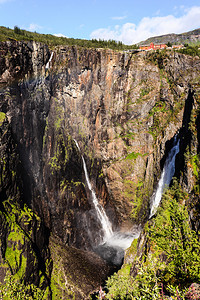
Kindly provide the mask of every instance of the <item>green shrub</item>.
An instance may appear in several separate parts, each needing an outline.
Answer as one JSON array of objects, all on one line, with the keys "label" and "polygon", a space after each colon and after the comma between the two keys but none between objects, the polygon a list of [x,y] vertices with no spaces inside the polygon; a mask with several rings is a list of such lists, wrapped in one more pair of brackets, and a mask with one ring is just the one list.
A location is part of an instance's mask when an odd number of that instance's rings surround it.
[{"label": "green shrub", "polygon": [[106,299],[163,299],[167,299],[164,294],[170,295],[175,299],[184,299],[188,291],[188,288],[191,283],[200,281],[200,245],[197,234],[190,228],[188,211],[185,202],[188,196],[182,189],[176,180],[174,180],[173,186],[167,191],[163,197],[161,206],[158,210],[157,214],[145,227],[146,236],[147,240],[146,249],[148,249],[138,263],[135,259],[133,269],[137,270],[135,276],[131,276],[131,272],[124,275],[119,272],[107,280],[107,286],[109,291]]},{"label": "green shrub", "polygon": [[13,276],[9,275],[7,275],[4,280],[4,284],[0,283],[0,297],[1,299],[12,300],[33,300],[38,299],[36,300],[44,299],[44,291],[43,291],[32,284],[30,285],[25,285],[25,283],[18,280]]},{"label": "green shrub", "polygon": [[192,56],[199,56],[200,58],[200,53],[199,46],[188,46],[190,45],[186,46],[185,48],[178,50],[178,52],[184,54]]},{"label": "green shrub", "polygon": [[200,280],[200,245],[196,233],[190,228],[188,212],[184,202],[188,195],[183,192],[179,184],[175,180],[173,185],[163,197],[162,206],[158,211],[154,225],[150,229],[150,244],[153,246],[154,250],[160,252],[165,258],[165,267],[162,273],[162,280],[167,284],[175,285],[180,284],[183,286]]}]

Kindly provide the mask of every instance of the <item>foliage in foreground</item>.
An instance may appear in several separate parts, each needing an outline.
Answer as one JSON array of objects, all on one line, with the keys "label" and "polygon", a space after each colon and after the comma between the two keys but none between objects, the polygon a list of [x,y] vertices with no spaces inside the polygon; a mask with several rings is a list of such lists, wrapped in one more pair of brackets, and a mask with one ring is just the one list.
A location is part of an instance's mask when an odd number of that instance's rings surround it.
[{"label": "foliage in foreground", "polygon": [[11,300],[15,299],[16,300],[32,300],[36,299],[39,300],[44,299],[44,291],[43,291],[32,284],[30,285],[25,285],[24,282],[20,282],[20,280],[15,278],[14,276],[8,275],[7,275],[4,280],[4,284],[0,283],[0,299]]},{"label": "foliage in foreground", "polygon": [[[142,257],[142,261],[134,262],[134,266],[130,267],[130,272],[123,274],[123,269],[108,279],[107,284],[109,292],[105,299],[165,299],[165,295],[169,295],[175,299],[196,299],[191,297],[188,291],[188,287],[194,282],[200,282],[200,245],[196,233],[190,228],[188,212],[185,204],[188,194],[184,193],[178,183],[175,180],[173,185],[165,194],[163,198],[162,205],[159,210],[156,217],[152,219],[146,227],[147,243],[147,254]],[[135,272],[136,276],[132,276]]]}]

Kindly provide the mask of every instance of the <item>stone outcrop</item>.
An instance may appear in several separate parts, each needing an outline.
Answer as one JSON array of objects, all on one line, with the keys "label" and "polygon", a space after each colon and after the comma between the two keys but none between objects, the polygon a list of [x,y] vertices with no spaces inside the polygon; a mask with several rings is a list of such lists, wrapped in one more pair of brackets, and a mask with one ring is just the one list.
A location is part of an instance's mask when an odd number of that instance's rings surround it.
[{"label": "stone outcrop", "polygon": [[[187,119],[187,107],[196,91],[197,79],[200,73],[200,60],[172,52],[160,53],[141,53],[135,54],[102,49],[86,49],[75,47],[55,47],[51,69],[44,70],[51,53],[47,46],[32,42],[11,42],[0,43],[0,111],[6,114],[10,130],[9,135],[15,145],[15,149],[20,161],[20,168],[12,162],[14,171],[20,174],[21,194],[19,198],[40,218],[42,226],[57,239],[61,250],[65,245],[91,251],[100,241],[102,234],[85,180],[82,163],[81,154],[85,158],[91,183],[114,228],[120,230],[130,230],[133,226],[145,223],[149,215],[149,200],[158,180],[170,142],[179,129],[183,137],[186,129],[181,129],[183,120]],[[9,185],[5,185],[3,202],[9,198],[13,184],[11,179]],[[48,254],[48,233],[43,241]],[[99,278],[91,285],[93,290],[98,287]],[[78,141],[81,151],[77,149],[74,139]],[[186,142],[182,139],[182,148],[186,147]],[[44,262],[49,255],[45,254],[42,258]],[[88,294],[88,289],[84,289],[83,293]],[[50,276],[51,266],[46,276]]]},{"label": "stone outcrop", "polygon": [[169,34],[153,37],[146,40],[142,42],[139,43],[142,45],[146,45],[151,43],[152,42],[160,44],[161,43],[165,43],[165,44],[169,43],[178,45],[179,44],[187,44],[195,43],[199,41],[200,41],[200,29],[195,29],[195,30],[179,34]]}]

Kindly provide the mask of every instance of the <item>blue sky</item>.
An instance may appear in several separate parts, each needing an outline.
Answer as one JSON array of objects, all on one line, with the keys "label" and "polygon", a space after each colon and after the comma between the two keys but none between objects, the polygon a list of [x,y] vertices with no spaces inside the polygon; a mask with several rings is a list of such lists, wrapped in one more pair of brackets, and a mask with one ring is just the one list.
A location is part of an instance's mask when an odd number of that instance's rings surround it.
[{"label": "blue sky", "polygon": [[126,44],[133,44],[152,36],[170,33],[180,33],[195,29],[200,27],[200,0],[168,0],[166,1],[134,0],[59,0],[55,1],[51,0],[0,0],[0,25],[12,28],[16,25],[21,28],[42,33],[61,34],[68,37],[89,39],[93,38],[110,39],[120,40]]}]

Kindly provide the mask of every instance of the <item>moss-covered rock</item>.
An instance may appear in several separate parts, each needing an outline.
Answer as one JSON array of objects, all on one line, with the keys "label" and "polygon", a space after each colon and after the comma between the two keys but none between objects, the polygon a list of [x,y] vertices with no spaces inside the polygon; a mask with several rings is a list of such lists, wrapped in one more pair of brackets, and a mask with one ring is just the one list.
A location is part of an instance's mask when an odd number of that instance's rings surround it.
[{"label": "moss-covered rock", "polygon": [[107,266],[105,262],[92,252],[88,252],[74,248],[69,247],[64,245],[55,238],[51,237],[50,242],[50,250],[53,261],[53,268],[52,272],[51,281],[52,299],[90,299],[89,295],[99,290],[99,286],[102,281],[106,279],[107,275],[111,269]]},{"label": "moss-covered rock", "polygon": [[[23,202],[23,194],[22,192],[23,184],[20,171],[21,171],[21,165],[16,150],[16,146],[12,138],[10,126],[5,117],[3,118],[5,119],[0,128],[0,146],[1,150],[0,155],[0,193],[1,197],[0,208],[0,246],[0,266],[1,270],[0,281],[3,282],[6,274],[13,275],[16,280],[29,284],[33,284],[45,290],[49,285],[49,281],[51,270],[51,263],[46,268],[45,261],[49,259],[48,248],[48,232],[45,228],[39,216],[30,209],[27,204]],[[45,237],[45,230],[47,235]],[[50,295],[49,290],[47,294]]]}]

